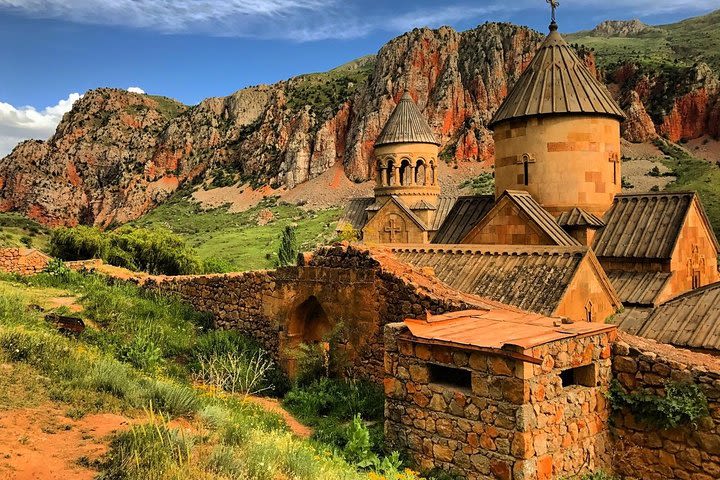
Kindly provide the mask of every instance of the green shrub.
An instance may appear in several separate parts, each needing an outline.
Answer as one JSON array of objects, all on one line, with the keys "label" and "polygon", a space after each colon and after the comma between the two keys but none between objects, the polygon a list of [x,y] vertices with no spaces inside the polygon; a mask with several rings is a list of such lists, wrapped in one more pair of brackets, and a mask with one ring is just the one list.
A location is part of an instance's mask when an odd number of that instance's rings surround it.
[{"label": "green shrub", "polygon": [[117,434],[111,442],[103,472],[100,478],[108,480],[113,479],[142,480],[164,478],[167,472],[187,464],[192,448],[192,438],[179,430],[169,428],[166,422],[161,420],[142,425],[135,426],[128,431]]},{"label": "green shrub", "polygon": [[665,396],[660,396],[646,391],[629,393],[615,380],[612,384],[608,395],[610,400],[611,406],[614,411],[626,409],[642,421],[662,429],[669,429],[684,425],[696,426],[698,420],[709,415],[708,401],[702,390],[695,384],[669,382],[665,384]]},{"label": "green shrub", "polygon": [[281,242],[278,251],[278,266],[281,267],[293,265],[297,264],[298,248],[296,234],[294,226],[289,225],[284,228],[282,233]]},{"label": "green shrub", "polygon": [[172,416],[188,416],[196,412],[200,406],[200,399],[197,393],[193,389],[186,386],[172,382],[159,381],[155,381],[147,388],[146,395],[151,404],[152,408]]},{"label": "green shrub", "polygon": [[109,237],[96,227],[78,226],[73,228],[61,228],[53,231],[50,238],[50,255],[66,260],[72,261],[96,258],[106,258],[110,248],[110,242]]},{"label": "green shrub", "polygon": [[203,383],[232,394],[238,393],[246,395],[250,394],[254,395],[270,389],[273,386],[266,384],[266,375],[273,367],[273,362],[267,358],[262,351],[248,356],[232,353],[227,353],[223,355],[215,355],[205,356],[198,359],[199,366],[196,373],[196,378]]},{"label": "green shrub", "polygon": [[381,419],[384,411],[384,394],[378,386],[365,381],[351,381],[322,378],[304,387],[295,387],[285,396],[284,405],[294,414],[304,421],[311,423],[322,417],[331,417],[348,421],[358,414],[369,420]]},{"label": "green shrub", "polygon": [[130,367],[121,363],[114,359],[102,358],[92,367],[85,380],[87,387],[91,388],[97,391],[110,393],[122,399],[132,400],[136,400],[139,394],[136,376]]},{"label": "green shrub", "polygon": [[159,228],[147,229],[126,226],[112,232],[104,232],[94,227],[80,227],[56,229],[50,237],[50,255],[66,260],[81,260],[100,258],[110,264],[135,270],[139,269],[154,274],[172,275],[202,273],[202,266],[195,252],[187,246],[182,238],[168,230]]}]

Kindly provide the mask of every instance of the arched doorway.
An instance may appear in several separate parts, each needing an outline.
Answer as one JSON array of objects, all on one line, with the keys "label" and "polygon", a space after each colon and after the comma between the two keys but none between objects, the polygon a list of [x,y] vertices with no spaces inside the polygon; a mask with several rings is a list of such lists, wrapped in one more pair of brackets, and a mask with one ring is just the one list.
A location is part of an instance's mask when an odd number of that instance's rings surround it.
[{"label": "arched doorway", "polygon": [[288,375],[292,378],[296,376],[297,372],[297,359],[293,358],[293,352],[302,344],[314,344],[325,343],[327,340],[327,335],[333,330],[327,314],[317,298],[313,295],[292,310],[289,315],[287,327],[287,339],[286,368]]}]

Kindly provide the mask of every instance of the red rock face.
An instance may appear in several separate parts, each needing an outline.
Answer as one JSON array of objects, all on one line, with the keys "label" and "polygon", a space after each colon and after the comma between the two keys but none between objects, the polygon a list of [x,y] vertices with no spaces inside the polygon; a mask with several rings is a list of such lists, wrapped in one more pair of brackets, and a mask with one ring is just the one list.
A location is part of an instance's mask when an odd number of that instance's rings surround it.
[{"label": "red rock face", "polygon": [[663,122],[659,127],[659,133],[673,142],[698,138],[709,132],[708,123],[711,106],[709,103],[708,93],[704,87],[683,96],[675,100],[674,105],[669,115],[665,117]]},{"label": "red rock face", "polygon": [[[366,180],[373,176],[372,155],[375,141],[404,89],[408,88],[441,141],[442,160],[453,162],[473,161],[491,164],[494,160],[494,146],[488,122],[534,54],[544,36],[523,27],[489,23],[461,34],[447,27],[436,30],[416,29],[389,42],[375,57],[359,61],[357,68],[373,68],[368,80],[351,87],[333,77],[302,95],[303,77],[272,85],[246,88],[227,97],[207,99],[191,109],[170,100],[106,88],[88,92],[64,118],[53,137],[46,142],[24,142],[0,162],[0,210],[16,210],[49,225],[93,224],[103,226],[135,219],[162,202],[187,181],[214,174],[216,169],[231,169],[262,184],[292,187],[319,175],[341,161],[349,179]],[[657,129],[674,140],[710,133],[718,136],[720,108],[715,91],[708,86],[677,99]],[[635,95],[626,105],[629,119],[622,132],[630,141],[648,141],[657,131],[648,114],[654,79],[646,78],[633,82]],[[636,66],[627,65],[613,72],[613,92],[627,92],[626,83],[637,78]],[[317,99],[330,89],[348,87],[345,93],[318,106]],[[593,72],[597,72],[593,55],[587,52],[582,59]]]}]

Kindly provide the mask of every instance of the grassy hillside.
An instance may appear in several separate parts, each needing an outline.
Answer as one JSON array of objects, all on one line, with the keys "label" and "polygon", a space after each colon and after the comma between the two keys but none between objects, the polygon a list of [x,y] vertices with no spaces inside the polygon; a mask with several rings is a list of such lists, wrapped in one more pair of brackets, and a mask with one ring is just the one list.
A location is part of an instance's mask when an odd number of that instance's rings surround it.
[{"label": "grassy hillside", "polygon": [[[324,400],[320,401],[297,385],[287,395],[290,405],[311,415],[315,408],[331,402],[336,421],[331,435],[309,441],[293,434],[281,415],[258,406],[268,402],[249,401],[246,395],[262,391],[282,394],[283,377],[267,353],[235,331],[209,331],[207,317],[170,298],[151,294],[131,284],[109,285],[105,278],[57,269],[53,273],[21,278],[0,274],[0,416],[10,421],[7,428],[33,408],[33,420],[21,435],[5,434],[1,440],[0,477],[17,467],[26,468],[27,460],[19,452],[28,447],[36,455],[52,456],[53,468],[64,468],[76,475],[80,469],[89,477],[96,470],[100,478],[126,480],[165,479],[249,479],[290,478],[302,480],[386,478],[390,480],[417,480],[416,473],[403,469],[397,454],[378,458],[367,442],[346,447],[351,434],[368,435],[360,417],[381,425],[383,393],[367,384],[323,378],[310,386]],[[76,337],[59,334],[43,317],[46,312],[67,313],[71,308],[89,327]],[[96,421],[107,422],[116,417],[117,430],[108,443],[103,434],[94,435]],[[82,434],[65,449],[57,446]],[[86,456],[81,453],[90,442],[92,453]]]},{"label": "grassy hillside", "polygon": [[[310,250],[318,245],[332,241],[335,237],[335,226],[342,212],[341,208],[335,208],[318,211],[306,211],[294,205],[280,203],[274,198],[265,199],[258,206],[241,213],[229,213],[227,208],[204,210],[185,196],[176,196],[132,224],[148,228],[156,226],[167,228],[180,235],[196,250],[202,260],[214,259],[224,263],[227,271],[243,271],[256,269],[273,268],[282,232],[286,225],[296,225],[297,238],[300,250]],[[258,220],[266,215],[271,212],[271,219],[264,225]]]},{"label": "grassy hillside", "polygon": [[0,213],[0,247],[31,247],[43,250],[47,248],[49,229],[18,214],[12,213]]},{"label": "grassy hillside", "polygon": [[658,26],[628,37],[611,37],[600,35],[593,31],[587,31],[566,35],[568,42],[582,44],[595,50],[600,66],[606,66],[621,62],[634,62],[654,66],[676,62],[683,65],[692,65],[698,62],[704,62],[716,69],[720,69],[720,9],[707,15],[688,19],[678,23]]}]

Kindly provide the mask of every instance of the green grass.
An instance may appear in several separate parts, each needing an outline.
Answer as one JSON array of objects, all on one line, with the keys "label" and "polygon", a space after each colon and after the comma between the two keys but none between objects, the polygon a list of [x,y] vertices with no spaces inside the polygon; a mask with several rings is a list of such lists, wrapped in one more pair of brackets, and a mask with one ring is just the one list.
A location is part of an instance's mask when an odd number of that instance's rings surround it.
[{"label": "green grass", "polygon": [[173,99],[167,97],[156,95],[149,95],[147,96],[157,102],[157,109],[160,114],[164,116],[167,120],[171,120],[183,113],[188,109],[188,107]]},{"label": "green grass", "polygon": [[608,37],[600,36],[588,31],[566,35],[567,42],[584,45],[595,50],[600,66],[609,66],[617,63],[634,62],[650,66],[678,63],[687,66],[700,62],[707,63],[716,70],[720,67],[720,9],[707,15],[688,19],[678,23],[658,26],[631,37]]},{"label": "green grass", "polygon": [[[367,467],[360,468],[348,461],[331,445],[299,439],[289,434],[282,418],[236,396],[209,391],[192,386],[193,355],[231,350],[241,354],[258,349],[254,343],[233,333],[206,332],[206,318],[174,300],[146,292],[134,286],[109,284],[105,278],[66,271],[55,275],[43,274],[32,277],[0,275],[0,410],[43,405],[51,401],[65,407],[66,414],[76,419],[92,412],[117,412],[141,418],[141,423],[115,435],[103,460],[90,465],[100,469],[98,478],[135,480],[155,478],[206,479],[242,478],[246,479],[291,478],[300,480],[365,479],[370,475]],[[87,321],[88,329],[77,338],[60,335],[43,318],[44,313],[29,306],[35,302],[47,309],[58,292],[77,297],[84,308],[79,314]],[[415,473],[399,472],[400,464],[394,454],[394,463],[371,467],[389,480],[416,480]],[[333,394],[335,404],[362,406],[368,399],[357,395],[341,398]],[[138,345],[139,338],[142,344],[153,343],[154,348],[138,348],[137,356],[126,358],[126,352]],[[191,429],[176,427],[169,419],[182,416],[192,425]]]},{"label": "green grass", "polygon": [[302,75],[288,81],[288,104],[293,110],[298,110],[308,105],[318,114],[332,113],[355,92],[358,87],[366,82],[375,67],[375,56],[366,56],[327,72]]},{"label": "green grass", "polygon": [[[160,226],[167,228],[183,237],[189,245],[195,249],[202,260],[215,259],[225,264],[228,271],[244,271],[258,269],[274,268],[283,229],[288,225],[296,224],[297,239],[301,251],[313,249],[318,245],[330,242],[335,238],[335,226],[341,214],[341,209],[335,208],[317,211],[307,211],[297,206],[279,203],[274,199],[267,199],[257,206],[245,212],[239,213],[229,213],[225,207],[205,211],[187,198],[178,197],[168,201],[132,224],[144,227]],[[258,213],[264,209],[269,209],[273,214],[273,220],[266,225],[261,226],[257,224]]]},{"label": "green grass", "polygon": [[13,213],[0,213],[0,247],[33,247],[44,251],[48,248],[49,233],[49,229],[21,215]]}]

